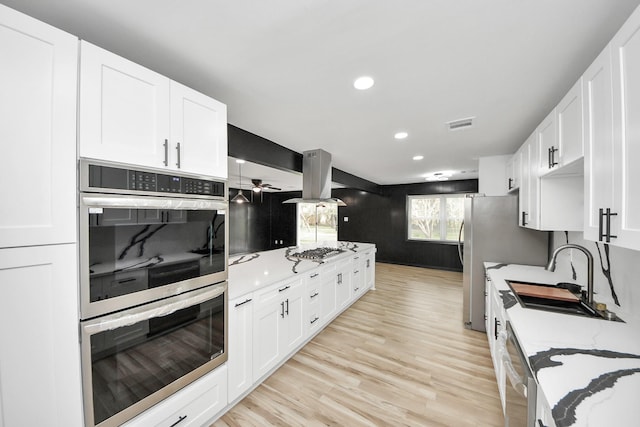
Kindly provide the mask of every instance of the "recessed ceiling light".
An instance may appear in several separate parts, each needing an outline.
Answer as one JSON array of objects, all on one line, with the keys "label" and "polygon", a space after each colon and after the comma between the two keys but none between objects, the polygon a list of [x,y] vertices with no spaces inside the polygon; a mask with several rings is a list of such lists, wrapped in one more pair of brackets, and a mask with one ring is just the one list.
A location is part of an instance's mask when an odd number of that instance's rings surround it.
[{"label": "recessed ceiling light", "polygon": [[354,81],[354,87],[359,90],[366,90],[370,88],[374,85],[374,81],[372,77],[367,76],[363,76],[358,78]]},{"label": "recessed ceiling light", "polygon": [[395,139],[404,139],[408,137],[408,133],[406,132],[397,132],[394,136]]},{"label": "recessed ceiling light", "polygon": [[413,157],[413,160],[417,161],[420,160],[424,159],[424,156],[420,155],[417,155]]},{"label": "recessed ceiling light", "polygon": [[447,170],[443,171],[434,172],[430,173],[425,176],[425,180],[428,181],[445,181],[447,180],[455,174],[455,171]]}]

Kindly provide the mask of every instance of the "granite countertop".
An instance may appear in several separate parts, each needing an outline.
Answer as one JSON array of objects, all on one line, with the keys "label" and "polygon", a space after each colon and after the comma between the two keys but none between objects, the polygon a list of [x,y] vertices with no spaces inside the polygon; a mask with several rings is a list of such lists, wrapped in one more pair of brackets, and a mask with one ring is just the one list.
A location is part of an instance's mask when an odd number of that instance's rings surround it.
[{"label": "granite countertop", "polygon": [[502,298],[507,316],[526,356],[539,385],[538,392],[542,392],[550,408],[557,427],[578,426],[640,426],[640,322],[636,315],[609,306],[625,323],[524,308],[519,304],[505,280],[518,280],[537,283],[552,284],[569,281],[557,274],[538,267],[510,264],[484,263],[489,276]]},{"label": "granite countertop", "polygon": [[293,255],[304,250],[313,248],[313,246],[291,247],[273,250],[240,255],[229,256],[228,288],[229,292],[229,299],[233,299],[281,281],[296,277],[302,277],[301,273],[347,258],[357,253],[375,249],[375,245],[367,243],[347,242],[334,242],[316,245],[320,247],[327,246],[336,247],[344,251],[321,260],[309,260],[297,258]]}]

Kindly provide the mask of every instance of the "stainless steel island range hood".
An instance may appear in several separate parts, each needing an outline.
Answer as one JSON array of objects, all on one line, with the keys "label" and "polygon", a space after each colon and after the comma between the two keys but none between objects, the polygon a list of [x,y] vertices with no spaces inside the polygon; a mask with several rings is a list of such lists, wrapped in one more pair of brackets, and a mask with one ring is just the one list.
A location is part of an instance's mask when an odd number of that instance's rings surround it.
[{"label": "stainless steel island range hood", "polygon": [[347,206],[342,200],[331,197],[331,183],[332,173],[331,154],[321,149],[316,149],[303,152],[303,191],[302,198],[295,198],[286,200],[282,203],[306,203],[325,204],[334,203],[340,206]]}]

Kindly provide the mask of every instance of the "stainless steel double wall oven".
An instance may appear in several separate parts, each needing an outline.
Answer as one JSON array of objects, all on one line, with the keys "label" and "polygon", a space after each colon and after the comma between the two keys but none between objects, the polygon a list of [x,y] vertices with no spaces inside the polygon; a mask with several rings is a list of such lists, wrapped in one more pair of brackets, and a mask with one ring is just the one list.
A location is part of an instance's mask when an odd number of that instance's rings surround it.
[{"label": "stainless steel double wall oven", "polygon": [[81,341],[85,418],[86,425],[110,426],[120,425],[226,361],[227,357],[227,264],[228,258],[227,183],[203,177],[81,159],[79,203]]}]

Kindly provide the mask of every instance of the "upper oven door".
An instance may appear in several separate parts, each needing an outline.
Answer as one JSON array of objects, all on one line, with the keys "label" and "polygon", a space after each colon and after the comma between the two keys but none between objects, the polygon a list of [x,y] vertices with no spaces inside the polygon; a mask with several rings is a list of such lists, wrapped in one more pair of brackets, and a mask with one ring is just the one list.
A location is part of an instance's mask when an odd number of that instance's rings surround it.
[{"label": "upper oven door", "polygon": [[86,319],[159,299],[226,280],[227,276],[228,244],[226,213],[228,205],[225,201],[158,197],[132,196],[80,193],[80,276],[81,318]]}]

